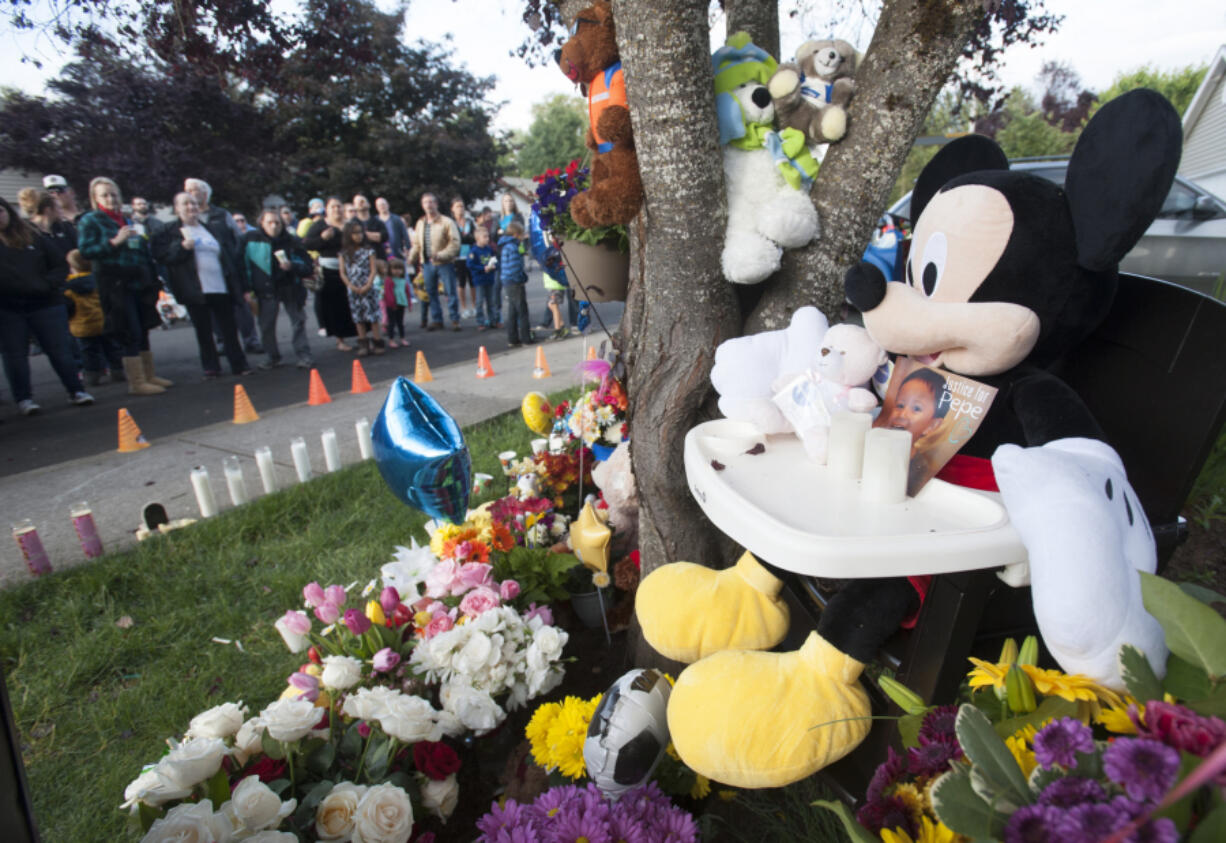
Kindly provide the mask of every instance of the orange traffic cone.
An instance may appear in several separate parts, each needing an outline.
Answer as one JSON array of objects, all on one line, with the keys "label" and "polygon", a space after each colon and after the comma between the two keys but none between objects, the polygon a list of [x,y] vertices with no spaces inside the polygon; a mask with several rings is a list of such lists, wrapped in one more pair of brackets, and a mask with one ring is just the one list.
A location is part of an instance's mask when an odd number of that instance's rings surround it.
[{"label": "orange traffic cone", "polygon": [[595,346],[590,346],[587,351],[586,360],[588,361],[592,361],[597,359],[597,350]]},{"label": "orange traffic cone", "polygon": [[144,437],[134,420],[124,407],[118,410],[118,437],[119,443],[118,452],[123,453],[129,453],[150,447],[150,443]]},{"label": "orange traffic cone", "polygon": [[537,379],[550,378],[551,374],[546,358],[543,346],[538,346],[536,352],[536,359],[533,373],[533,377]]},{"label": "orange traffic cone", "polygon": [[414,383],[420,384],[433,381],[433,377],[429,368],[423,351],[418,350],[416,354],[416,361],[414,379]]},{"label": "orange traffic cone", "polygon": [[244,424],[260,420],[259,416],[247,394],[244,387],[240,384],[236,384],[234,392],[234,413],[233,424]]},{"label": "orange traffic cone", "polygon": [[308,405],[313,406],[331,403],[331,399],[324,385],[321,377],[317,369],[312,368],[310,374],[309,396]]},{"label": "orange traffic cone", "polygon": [[478,365],[476,373],[476,378],[487,378],[495,376],[486,348],[482,345],[479,350],[479,356]]},{"label": "orange traffic cone", "polygon": [[351,394],[357,394],[372,391],[372,388],[369,382],[362,366],[359,360],[355,359],[352,368],[352,377]]}]

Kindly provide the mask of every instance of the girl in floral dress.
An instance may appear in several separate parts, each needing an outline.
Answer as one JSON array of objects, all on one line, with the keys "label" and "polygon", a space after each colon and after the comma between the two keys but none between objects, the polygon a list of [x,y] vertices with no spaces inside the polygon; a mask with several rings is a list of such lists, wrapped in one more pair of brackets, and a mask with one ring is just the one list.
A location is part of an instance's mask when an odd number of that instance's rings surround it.
[{"label": "girl in floral dress", "polygon": [[[347,288],[351,316],[358,333],[358,357],[384,353],[384,343],[381,334],[381,314],[379,297],[375,289],[374,249],[367,244],[366,232],[361,222],[354,219],[345,224],[343,231],[343,248],[340,254],[340,277]],[[368,330],[373,336],[367,336]]]}]

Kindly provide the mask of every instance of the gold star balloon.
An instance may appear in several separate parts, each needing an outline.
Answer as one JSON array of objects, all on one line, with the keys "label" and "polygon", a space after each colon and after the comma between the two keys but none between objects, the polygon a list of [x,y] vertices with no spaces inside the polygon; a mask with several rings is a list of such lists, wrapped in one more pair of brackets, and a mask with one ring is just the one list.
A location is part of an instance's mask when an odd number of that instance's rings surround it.
[{"label": "gold star balloon", "polygon": [[590,503],[584,505],[578,518],[571,523],[569,533],[571,548],[586,567],[594,572],[607,572],[610,560],[610,544],[612,531],[599,517]]}]

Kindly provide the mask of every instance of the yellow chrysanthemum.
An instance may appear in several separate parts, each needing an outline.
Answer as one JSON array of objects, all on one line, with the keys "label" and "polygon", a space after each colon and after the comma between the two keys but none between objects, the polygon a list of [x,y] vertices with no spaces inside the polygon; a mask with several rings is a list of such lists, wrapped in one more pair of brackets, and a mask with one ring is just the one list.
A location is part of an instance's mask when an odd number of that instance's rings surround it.
[{"label": "yellow chrysanthemum", "polygon": [[892,788],[891,794],[901,800],[908,812],[917,823],[924,814],[923,805],[923,798],[916,786],[911,783],[899,783]]},{"label": "yellow chrysanthemum", "polygon": [[[1020,665],[1022,669],[1033,682],[1038,693],[1045,696],[1057,696],[1070,701],[1103,702],[1110,706],[1117,707],[1122,703],[1117,693],[1099,684],[1087,676],[1076,674],[1066,674],[1060,671],[1045,669],[1032,665]],[[986,687],[1005,688],[1005,677],[1010,665],[990,663],[973,657],[969,659],[975,667],[968,675],[970,686],[974,689]]]},{"label": "yellow chrysanthemum", "polygon": [[693,799],[701,799],[706,797],[711,791],[710,780],[706,777],[699,773],[695,773],[695,781],[689,792],[689,796]]},{"label": "yellow chrysanthemum", "polygon": [[892,830],[882,829],[880,835],[883,843],[954,843],[961,838],[942,823],[935,821],[925,815],[921,820],[918,836],[913,839],[903,828],[897,828]]},{"label": "yellow chrysanthemum", "polygon": [[1045,726],[1050,719],[1037,728],[1031,724],[1024,727],[1005,739],[1006,746],[1017,761],[1024,775],[1028,777],[1037,765],[1036,759],[1032,747],[1034,738],[1038,730]]},{"label": "yellow chrysanthemum", "polygon": [[586,701],[577,697],[567,697],[549,726],[546,735],[546,742],[548,749],[548,769],[556,769],[563,775],[572,779],[578,779],[586,775],[586,767],[583,755],[583,748],[588,727],[595,710],[599,697]]},{"label": "yellow chrysanthemum", "polygon": [[525,737],[529,740],[533,759],[541,768],[548,768],[549,755],[546,737],[549,728],[562,706],[558,703],[546,703],[539,706],[534,713],[525,730]]}]

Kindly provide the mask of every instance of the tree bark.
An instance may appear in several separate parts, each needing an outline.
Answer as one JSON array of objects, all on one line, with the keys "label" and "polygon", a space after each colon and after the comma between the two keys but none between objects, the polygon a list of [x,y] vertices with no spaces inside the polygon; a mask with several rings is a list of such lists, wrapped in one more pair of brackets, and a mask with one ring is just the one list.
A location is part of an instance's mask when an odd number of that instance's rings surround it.
[{"label": "tree bark", "polygon": [[932,103],[952,71],[968,38],[985,13],[981,4],[963,0],[886,0],[867,54],[855,77],[857,90],[849,108],[849,127],[844,140],[829,147],[813,190],[822,230],[818,240],[804,249],[787,252],[781,267],[746,322],[745,333],[785,328],[795,310],[803,305],[816,305],[830,317],[838,316],[844,301],[842,278],[847,269],[859,260],[875,223],[884,209],[892,185]]},{"label": "tree bark", "polygon": [[723,0],[726,22],[726,31],[729,35],[741,30],[747,31],[755,44],[780,61],[786,60],[780,54],[780,36],[778,0]]},{"label": "tree bark", "polygon": [[721,277],[718,246],[726,223],[721,155],[715,118],[706,0],[616,0],[613,8],[645,198],[644,208],[630,226],[635,245],[632,257],[632,299],[628,304],[623,336],[629,371],[631,453],[640,499],[639,525],[642,574],[678,558],[719,565],[720,540],[689,493],[683,462],[683,441],[710,389],[709,374],[717,345],[740,332],[740,317],[731,287]]}]

